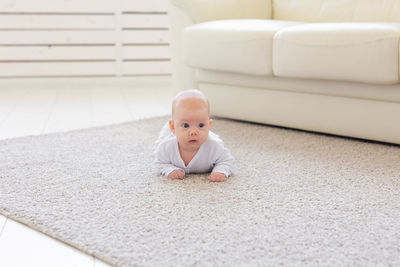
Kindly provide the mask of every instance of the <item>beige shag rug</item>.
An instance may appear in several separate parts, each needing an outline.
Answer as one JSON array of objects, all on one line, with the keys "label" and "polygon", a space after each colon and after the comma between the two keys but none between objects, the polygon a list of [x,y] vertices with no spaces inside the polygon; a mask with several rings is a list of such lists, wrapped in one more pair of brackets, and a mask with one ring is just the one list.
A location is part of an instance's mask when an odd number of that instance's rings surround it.
[{"label": "beige shag rug", "polygon": [[210,183],[205,175],[190,175],[185,179],[172,181],[153,173],[151,147],[167,117],[150,119],[112,126],[55,134],[6,140],[0,142],[0,213],[34,228],[115,265],[166,266],[192,265],[211,266],[311,265],[316,266],[400,266],[400,146],[368,142],[219,119],[214,120],[213,131],[220,135],[237,160],[237,174],[224,183]]}]

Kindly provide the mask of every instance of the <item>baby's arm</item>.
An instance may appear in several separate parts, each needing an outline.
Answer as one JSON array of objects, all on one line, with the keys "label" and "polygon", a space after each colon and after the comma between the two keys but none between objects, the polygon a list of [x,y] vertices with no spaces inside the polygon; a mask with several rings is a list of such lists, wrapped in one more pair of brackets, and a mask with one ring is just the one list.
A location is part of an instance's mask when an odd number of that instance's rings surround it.
[{"label": "baby's arm", "polygon": [[184,170],[181,169],[169,163],[163,163],[156,160],[156,165],[158,173],[167,176],[172,179],[183,179],[185,174]]},{"label": "baby's arm", "polygon": [[216,160],[214,167],[210,176],[209,175],[209,180],[213,182],[221,182],[226,181],[226,180],[232,173],[234,169],[234,157],[233,157],[228,149],[224,147],[221,147],[221,150]]},{"label": "baby's arm", "polygon": [[172,179],[183,179],[185,174],[184,170],[181,169],[172,164],[165,150],[159,148],[156,150],[156,154],[155,165],[157,169],[157,172],[163,175],[167,176]]}]

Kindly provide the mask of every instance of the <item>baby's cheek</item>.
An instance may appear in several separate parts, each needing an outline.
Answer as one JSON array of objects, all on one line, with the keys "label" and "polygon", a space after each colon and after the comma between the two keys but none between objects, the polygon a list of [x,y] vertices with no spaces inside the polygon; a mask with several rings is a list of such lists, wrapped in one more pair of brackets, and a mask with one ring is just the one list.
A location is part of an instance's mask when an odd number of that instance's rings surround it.
[{"label": "baby's cheek", "polygon": [[185,136],[184,134],[180,133],[176,135],[176,137],[178,141],[178,142],[182,142],[184,140]]}]

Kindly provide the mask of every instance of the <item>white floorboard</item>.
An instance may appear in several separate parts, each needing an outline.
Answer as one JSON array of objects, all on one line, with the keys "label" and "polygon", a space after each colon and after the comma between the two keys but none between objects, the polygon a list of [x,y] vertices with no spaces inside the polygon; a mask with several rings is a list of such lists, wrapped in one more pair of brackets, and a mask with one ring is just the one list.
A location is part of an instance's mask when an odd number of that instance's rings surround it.
[{"label": "white floorboard", "polygon": [[53,110],[45,127],[43,133],[61,132],[70,130],[86,128],[91,127],[92,123],[91,114],[92,113],[91,102],[92,94],[91,89],[85,88],[61,88],[55,103]]},{"label": "white floorboard", "polygon": [[27,88],[16,88],[13,90],[6,89],[0,90],[0,125],[4,122],[5,118],[12,112],[15,107],[23,98],[22,96],[27,92]]},{"label": "white floorboard", "polygon": [[4,216],[0,214],[0,237],[1,239],[1,235],[3,231],[6,221],[6,217],[4,217]]},{"label": "white floorboard", "polygon": [[11,220],[7,220],[6,224],[0,239],[0,266],[16,266],[20,267],[41,266],[43,267],[48,266],[55,266],[64,267],[73,266],[92,267],[94,263],[93,257],[87,255],[71,247],[64,244]]},{"label": "white floorboard", "polygon": [[9,138],[26,135],[37,135],[42,133],[49,118],[52,112],[59,90],[55,90],[51,88],[47,88],[43,89],[28,89],[26,93],[22,95],[20,100],[14,105],[14,109],[5,117],[3,122],[0,126],[0,139]]}]

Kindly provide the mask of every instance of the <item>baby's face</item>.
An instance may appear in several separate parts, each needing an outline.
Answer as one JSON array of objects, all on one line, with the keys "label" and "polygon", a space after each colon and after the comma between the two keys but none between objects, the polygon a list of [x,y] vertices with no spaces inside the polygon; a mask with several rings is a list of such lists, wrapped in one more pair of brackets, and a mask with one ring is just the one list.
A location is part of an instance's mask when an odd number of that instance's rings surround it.
[{"label": "baby's face", "polygon": [[178,102],[175,107],[175,110],[172,122],[173,126],[171,128],[172,131],[175,132],[179,145],[181,149],[188,150],[197,151],[203,143],[207,140],[210,127],[212,122],[209,118],[209,114],[208,105],[202,99],[191,98],[187,99],[183,99]]}]

